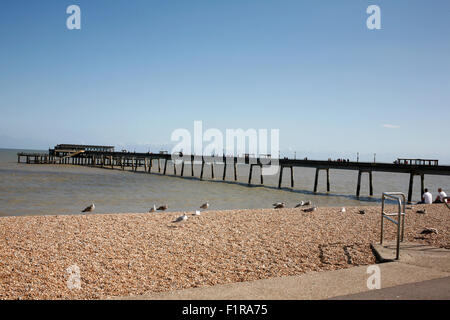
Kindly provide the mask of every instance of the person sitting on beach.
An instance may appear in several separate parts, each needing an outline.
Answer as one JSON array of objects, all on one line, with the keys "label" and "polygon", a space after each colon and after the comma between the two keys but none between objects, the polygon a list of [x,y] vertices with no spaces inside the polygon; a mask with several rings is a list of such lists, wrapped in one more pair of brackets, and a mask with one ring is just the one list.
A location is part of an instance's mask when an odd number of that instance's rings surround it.
[{"label": "person sitting on beach", "polygon": [[424,191],[424,193],[422,197],[422,200],[416,204],[432,204],[432,194],[429,192],[427,188],[425,188]]},{"label": "person sitting on beach", "polygon": [[447,197],[446,193],[441,189],[443,188],[438,188],[438,194],[434,202],[435,203],[442,203],[447,202],[447,200],[443,198]]}]

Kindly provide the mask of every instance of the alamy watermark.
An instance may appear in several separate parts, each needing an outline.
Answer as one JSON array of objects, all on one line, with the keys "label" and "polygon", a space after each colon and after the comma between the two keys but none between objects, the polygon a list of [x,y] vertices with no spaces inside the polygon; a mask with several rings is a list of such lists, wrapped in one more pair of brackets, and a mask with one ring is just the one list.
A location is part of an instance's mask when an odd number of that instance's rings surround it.
[{"label": "alamy watermark", "polygon": [[80,268],[76,265],[70,265],[66,270],[66,271],[69,275],[69,277],[66,283],[68,289],[70,290],[77,289],[81,289],[81,283]]},{"label": "alamy watermark", "polygon": [[381,29],[381,10],[379,6],[377,5],[371,5],[367,7],[366,13],[371,15],[366,19],[366,25],[369,30],[372,30],[377,29],[377,30]]},{"label": "alamy watermark", "polygon": [[[66,13],[71,15],[66,19],[66,23],[67,29],[72,30],[81,30],[81,8],[77,5],[71,5],[66,8]],[[366,10],[366,13],[370,15],[366,21],[366,25],[369,30],[381,29],[381,8],[377,5],[369,5]]]},{"label": "alamy watermark", "polygon": [[368,277],[367,282],[367,288],[371,290],[374,289],[381,289],[381,271],[378,265],[372,265],[367,267],[367,269],[366,273],[371,275]]},{"label": "alamy watermark", "polygon": [[238,163],[245,163],[249,164],[256,163],[257,157],[262,165],[262,175],[274,175],[278,173],[279,153],[279,129],[270,129],[270,138],[268,129],[255,129],[251,128],[244,131],[243,129],[226,129],[224,134],[218,128],[210,128],[203,132],[203,121],[194,121],[193,135],[188,129],[180,128],[173,131],[171,135],[171,141],[177,142],[171,152],[173,162],[179,162],[182,160],[190,161],[190,155],[202,156],[207,161],[220,161],[224,159],[228,162],[234,161],[234,157],[238,158]]},{"label": "alamy watermark", "polygon": [[79,6],[77,5],[71,5],[67,7],[66,12],[66,13],[71,15],[66,19],[66,25],[69,30],[75,30],[73,29],[80,30],[81,28],[81,10]]}]

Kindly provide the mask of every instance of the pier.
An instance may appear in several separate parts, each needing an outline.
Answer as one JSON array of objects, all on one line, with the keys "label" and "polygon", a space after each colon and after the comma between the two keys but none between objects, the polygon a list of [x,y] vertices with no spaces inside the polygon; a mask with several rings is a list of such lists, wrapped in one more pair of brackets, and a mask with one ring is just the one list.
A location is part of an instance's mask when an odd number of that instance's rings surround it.
[{"label": "pier", "polygon": [[356,197],[360,196],[362,174],[367,174],[369,178],[369,195],[373,197],[373,172],[382,172],[403,173],[410,174],[408,194],[408,202],[411,202],[415,175],[421,177],[421,196],[424,191],[424,175],[450,175],[450,166],[438,165],[438,160],[426,160],[414,159],[410,161],[403,159],[394,163],[385,163],[318,160],[279,159],[271,158],[269,154],[258,157],[247,155],[241,157],[229,156],[184,155],[180,153],[174,157],[166,152],[154,153],[134,153],[123,151],[119,152],[115,151],[113,146],[71,145],[56,145],[48,154],[34,153],[18,153],[18,164],[24,162],[30,164],[65,164],[97,167],[124,170],[128,168],[135,172],[139,170],[147,173],[157,172],[166,175],[168,165],[172,165],[174,169],[174,174],[177,175],[176,162],[181,163],[181,169],[179,176],[186,176],[185,165],[191,165],[190,176],[194,177],[194,164],[201,164],[199,177],[202,181],[207,165],[211,171],[212,179],[215,179],[215,165],[219,164],[224,166],[222,178],[225,182],[227,170],[234,170],[234,181],[237,181],[237,165],[248,165],[250,169],[247,183],[251,185],[254,166],[258,167],[260,185],[264,184],[262,168],[271,164],[279,166],[278,189],[283,186],[283,171],[288,168],[290,175],[290,187],[294,189],[294,167],[315,168],[314,192],[317,192],[320,172],[325,172],[327,192],[330,192],[330,170],[349,170],[358,171],[358,177],[356,185]]}]

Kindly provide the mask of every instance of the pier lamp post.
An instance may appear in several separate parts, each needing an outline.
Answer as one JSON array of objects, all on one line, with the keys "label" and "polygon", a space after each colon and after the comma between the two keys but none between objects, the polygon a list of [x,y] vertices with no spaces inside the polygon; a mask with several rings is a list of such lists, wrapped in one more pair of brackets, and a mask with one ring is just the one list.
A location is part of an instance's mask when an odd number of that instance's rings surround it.
[{"label": "pier lamp post", "polygon": [[359,162],[359,151],[357,154],[357,162]]},{"label": "pier lamp post", "polygon": [[376,153],[374,153],[374,163],[376,163]]}]

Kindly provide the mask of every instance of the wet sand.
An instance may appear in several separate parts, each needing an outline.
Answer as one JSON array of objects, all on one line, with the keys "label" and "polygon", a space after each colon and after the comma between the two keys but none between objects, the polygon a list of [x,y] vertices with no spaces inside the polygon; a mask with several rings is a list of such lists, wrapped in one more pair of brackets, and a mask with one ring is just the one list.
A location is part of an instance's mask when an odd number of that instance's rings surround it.
[{"label": "wet sand", "polygon": [[[190,288],[300,274],[308,272],[331,270],[376,263],[369,244],[380,241],[380,206],[374,207],[364,207],[366,214],[360,216],[358,207],[347,207],[347,213],[341,213],[339,208],[325,207],[308,214],[298,209],[263,209],[207,211],[196,217],[187,211],[189,218],[182,226],[171,222],[182,213],[105,214],[9,217],[0,217],[0,299],[100,299],[112,296],[123,296]],[[407,210],[405,240],[450,248],[450,211],[443,204],[437,205],[415,205],[412,210]],[[81,289],[69,289],[67,283],[74,283],[66,268],[75,265],[80,269]],[[424,227],[435,227],[439,233],[425,236],[418,235]],[[386,226],[386,239],[395,239],[394,224]],[[416,214],[417,210],[426,207],[428,212],[424,215]]]}]

